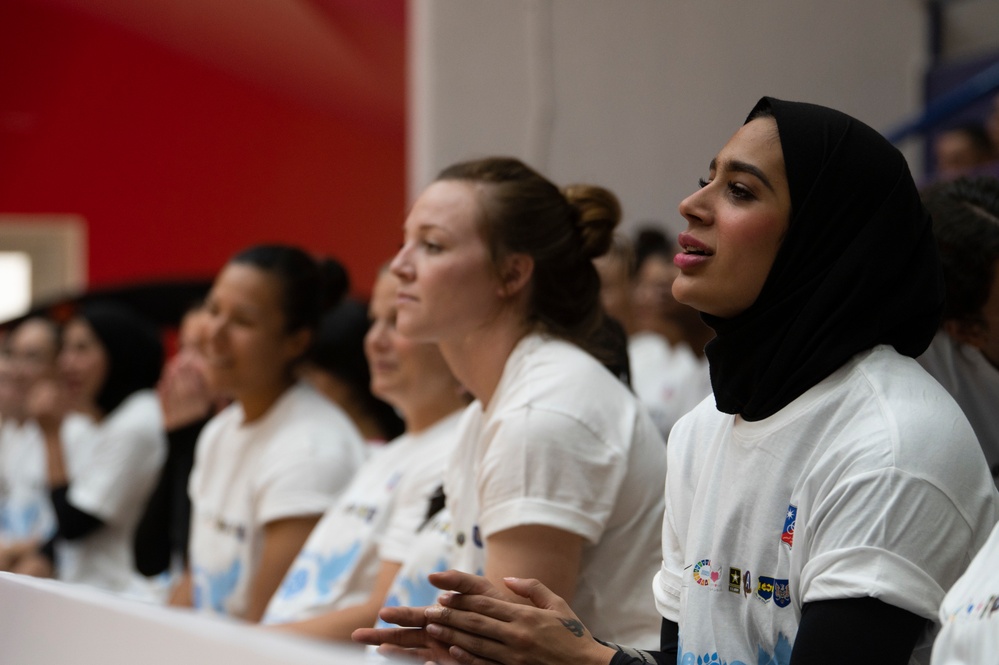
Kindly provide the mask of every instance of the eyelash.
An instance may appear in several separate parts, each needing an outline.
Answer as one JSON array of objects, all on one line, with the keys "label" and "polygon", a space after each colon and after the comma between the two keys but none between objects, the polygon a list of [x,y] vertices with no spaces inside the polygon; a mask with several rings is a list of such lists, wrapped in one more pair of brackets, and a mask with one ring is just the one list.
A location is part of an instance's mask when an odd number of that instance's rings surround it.
[{"label": "eyelash", "polygon": [[437,253],[442,250],[442,246],[438,244],[432,242],[426,241],[422,241],[422,246],[430,253]]},{"label": "eyelash", "polygon": [[[745,187],[737,183],[728,183],[727,188],[728,192],[736,199],[741,201],[750,200],[754,198],[753,194]],[[703,188],[712,182],[699,177],[698,182],[699,187]]]}]

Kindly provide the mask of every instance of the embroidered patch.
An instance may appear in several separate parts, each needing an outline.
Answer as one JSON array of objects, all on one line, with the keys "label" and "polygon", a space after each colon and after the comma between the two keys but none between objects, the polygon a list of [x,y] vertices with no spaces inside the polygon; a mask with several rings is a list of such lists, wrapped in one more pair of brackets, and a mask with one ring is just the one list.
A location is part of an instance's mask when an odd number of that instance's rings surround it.
[{"label": "embroidered patch", "polygon": [[714,570],[711,565],[710,559],[703,559],[693,566],[693,578],[696,583],[701,586],[706,586],[717,587],[717,583],[720,576],[718,571]]},{"label": "embroidered patch", "polygon": [[742,571],[738,568],[729,568],[729,583],[728,588],[730,592],[737,593],[742,593]]},{"label": "embroidered patch", "polygon": [[771,577],[759,576],[756,592],[756,597],[765,603],[770,601],[773,595],[774,587],[774,578]]},{"label": "embroidered patch", "polygon": [[787,607],[791,602],[789,587],[789,581],[786,579],[776,579],[774,582],[774,586],[773,597],[775,605],[780,608]]},{"label": "embroidered patch", "polygon": [[781,537],[781,541],[788,546],[789,549],[793,547],[793,543],[797,512],[797,507],[789,504]]},{"label": "embroidered patch", "polygon": [[743,591],[745,596],[748,597],[752,592],[752,579],[750,571],[747,569],[743,575]]}]

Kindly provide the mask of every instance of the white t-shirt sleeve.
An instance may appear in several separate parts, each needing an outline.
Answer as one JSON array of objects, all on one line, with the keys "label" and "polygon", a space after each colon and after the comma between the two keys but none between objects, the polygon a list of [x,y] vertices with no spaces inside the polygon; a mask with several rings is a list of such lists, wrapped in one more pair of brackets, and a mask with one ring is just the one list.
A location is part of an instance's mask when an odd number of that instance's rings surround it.
[{"label": "white t-shirt sleeve", "polygon": [[620,485],[628,463],[619,449],[602,441],[574,417],[550,410],[527,407],[512,413],[496,424],[493,432],[489,432],[490,446],[483,459],[478,479],[479,503],[482,508],[479,523],[484,537],[521,525],[544,525],[579,535],[591,543],[598,542],[613,510]]},{"label": "white t-shirt sleeve", "polygon": [[98,438],[88,461],[71,480],[67,499],[71,505],[108,523],[113,523],[131,510],[134,504],[145,501],[165,458],[166,446],[158,406],[152,394],[134,396],[120,407],[121,412],[112,413],[106,422],[97,426],[95,434]]},{"label": "white t-shirt sleeve", "polygon": [[[869,596],[932,620],[945,590],[957,577],[970,559],[970,549],[974,541],[974,527],[951,499],[934,484],[896,468],[887,468],[867,472],[834,486],[832,491],[818,497],[808,524],[795,534],[795,546],[808,547],[808,555],[801,574],[800,591],[803,603],[831,599]],[[963,559],[961,566],[954,566],[955,558]]]},{"label": "white t-shirt sleeve", "polygon": [[346,436],[339,436],[326,431],[291,426],[280,433],[280,442],[270,446],[268,453],[261,458],[261,465],[254,494],[257,504],[256,516],[260,524],[264,524],[279,519],[322,514],[332,505],[335,499],[348,485],[360,462],[360,453],[354,449],[353,442]]}]

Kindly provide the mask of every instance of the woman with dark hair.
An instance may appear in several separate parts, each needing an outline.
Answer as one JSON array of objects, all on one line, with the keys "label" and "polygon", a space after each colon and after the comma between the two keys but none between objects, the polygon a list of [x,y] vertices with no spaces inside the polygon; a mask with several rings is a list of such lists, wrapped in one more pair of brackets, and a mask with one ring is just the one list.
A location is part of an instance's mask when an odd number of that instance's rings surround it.
[{"label": "woman with dark hair", "polygon": [[364,339],[369,327],[368,309],[359,302],[346,298],[324,313],[320,321],[312,351],[308,360],[302,367],[302,376],[318,390],[343,409],[358,428],[366,442],[373,444],[383,444],[401,435],[404,430],[404,422],[391,406],[373,394],[370,386],[371,372],[364,351]]},{"label": "woman with dark hair", "polygon": [[[41,557],[22,566],[20,571],[43,574],[50,568],[59,579],[102,587],[116,592],[149,595],[151,588],[139,582],[132,554],[132,536],[144,504],[151,492],[166,452],[159,406],[153,390],[163,362],[163,352],[157,329],[124,307],[110,302],[87,304],[63,329],[62,349],[58,361],[62,384],[52,382],[38,387],[30,399],[30,408],[44,435],[47,455],[48,479],[57,525],[56,533],[41,550]],[[93,429],[63,441],[63,421],[72,410],[92,418]]]},{"label": "woman with dark hair", "polygon": [[315,523],[351,479],[364,454],[360,436],[343,412],[312,388],[296,379],[299,362],[308,355],[325,296],[320,271],[314,260],[299,248],[279,245],[256,246],[235,255],[218,275],[205,303],[208,371],[213,388],[232,398],[234,403],[212,418],[199,435],[189,487],[192,507],[189,553],[190,571],[174,593],[173,604],[192,604],[200,610],[257,621]]},{"label": "woman with dark hair", "polygon": [[[718,336],[706,346],[714,394],[679,421],[670,434],[661,568],[652,584],[662,622],[661,653],[643,653],[594,641],[565,602],[535,580],[506,580],[502,585],[454,571],[433,578],[439,587],[462,593],[442,596],[443,607],[384,611],[382,617],[424,630],[355,634],[358,638],[434,650],[427,656],[467,663],[789,663],[793,665],[859,662],[907,663],[935,616],[941,599],[997,520],[997,496],[970,425],[950,396],[915,361],[936,332],[944,291],[930,223],[902,154],[868,126],[840,112],[813,105],[762,98],[745,123],[710,163],[709,176],[679,207],[689,226],[678,238],[676,298],[700,311]],[[499,596],[513,590],[535,607],[505,603]]]},{"label": "woman with dark hair", "polygon": [[[592,259],[608,250],[621,209],[612,193],[599,187],[580,185],[561,189],[516,159],[490,158],[454,165],[444,170],[416,201],[404,225],[405,242],[390,266],[399,283],[396,298],[398,331],[413,340],[436,343],[456,378],[477,399],[464,414],[456,450],[445,473],[444,490],[452,520],[452,566],[483,574],[496,582],[508,575],[534,576],[571,597],[582,615],[601,625],[604,633],[641,644],[655,644],[658,628],[646,581],[656,568],[665,460],[664,445],[647,413],[626,387],[597,360],[611,360],[598,299],[600,284]],[[604,597],[627,598],[628,604],[615,614],[597,612]]]},{"label": "woman with dark hair", "polygon": [[994,480],[999,485],[999,420],[996,416],[996,406],[999,402],[999,180],[986,176],[960,179],[930,188],[922,196],[932,217],[946,285],[946,299],[941,327],[928,349],[918,360],[952,395],[969,419],[981,445]]}]

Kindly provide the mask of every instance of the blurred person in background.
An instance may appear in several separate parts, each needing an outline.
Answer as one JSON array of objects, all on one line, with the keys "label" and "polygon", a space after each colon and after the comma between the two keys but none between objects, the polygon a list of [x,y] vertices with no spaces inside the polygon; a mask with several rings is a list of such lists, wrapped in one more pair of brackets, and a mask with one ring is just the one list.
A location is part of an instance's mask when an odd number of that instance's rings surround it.
[{"label": "blurred person in background", "polygon": [[[111,302],[87,303],[64,327],[59,358],[59,380],[43,380],[32,390],[28,404],[29,413],[36,419],[45,439],[47,482],[58,528],[41,549],[19,561],[14,571],[38,575],[52,575],[64,581],[82,583],[149,599],[152,590],[136,575],[131,543],[144,504],[151,492],[166,453],[160,407],[152,389],[159,377],[164,355],[157,329],[125,307]],[[65,426],[74,412],[90,418],[93,426],[79,433],[68,433]]]},{"label": "blurred person in background", "polygon": [[435,344],[407,340],[396,328],[396,297],[399,280],[385,269],[374,285],[369,311],[371,324],[364,340],[364,350],[371,369],[371,391],[398,409],[406,422],[406,433],[373,453],[363,465],[346,491],[317,525],[269,605],[263,622],[280,624],[281,629],[322,638],[348,640],[354,629],[373,625],[400,568],[411,555],[419,528],[425,521],[432,496],[441,485],[448,460],[457,441],[458,416],[469,400],[452,374]]},{"label": "blurred person in background", "polygon": [[261,618],[267,604],[317,521],[346,487],[365,455],[361,436],[343,411],[297,377],[300,363],[310,352],[323,303],[327,301],[321,270],[313,258],[297,247],[282,245],[259,245],[237,253],[219,273],[206,300],[206,355],[211,385],[234,402],[212,418],[199,435],[188,489],[192,505],[188,571],[174,590],[171,603],[255,622]]}]

